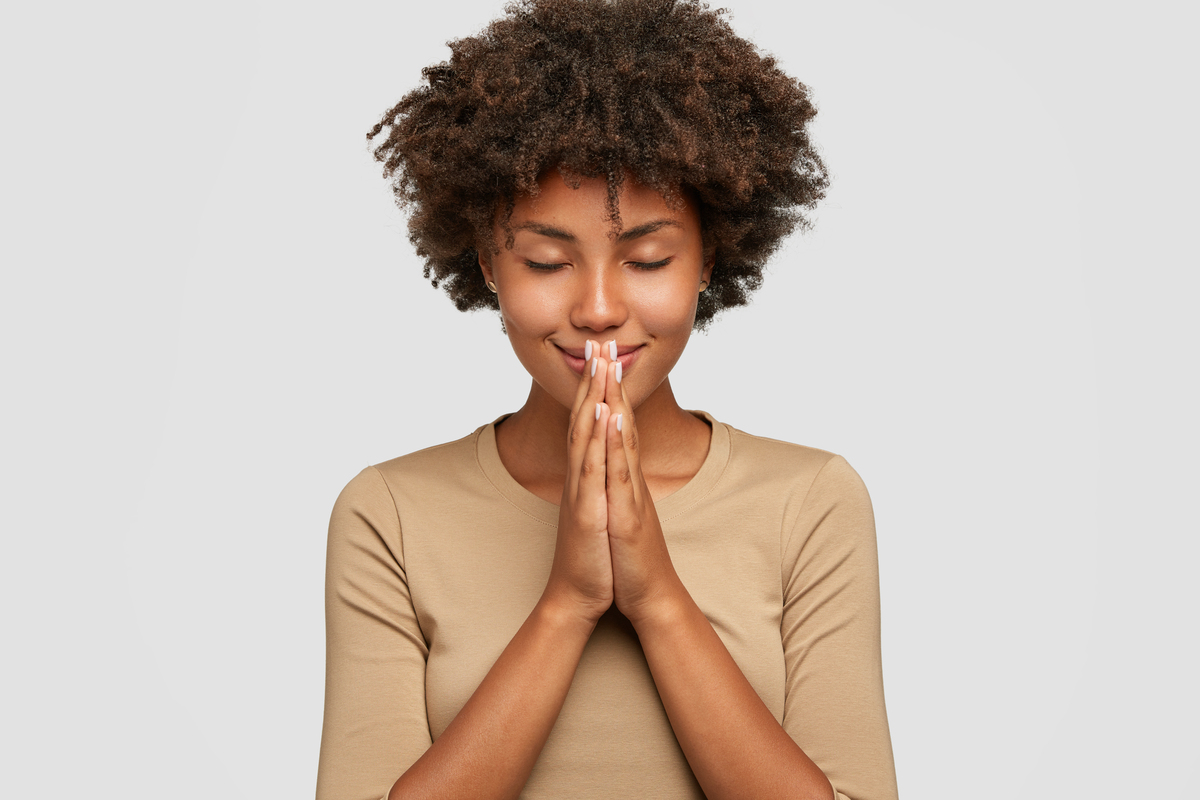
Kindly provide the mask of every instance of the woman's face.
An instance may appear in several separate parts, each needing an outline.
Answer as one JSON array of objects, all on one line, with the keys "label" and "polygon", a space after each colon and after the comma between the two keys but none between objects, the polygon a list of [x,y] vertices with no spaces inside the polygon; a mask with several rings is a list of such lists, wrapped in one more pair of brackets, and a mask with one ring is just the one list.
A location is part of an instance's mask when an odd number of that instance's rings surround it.
[{"label": "woman's face", "polygon": [[518,198],[510,222],[515,241],[512,249],[505,248],[506,233],[498,223],[493,231],[500,253],[492,254],[480,247],[483,276],[496,284],[503,321],[516,355],[540,388],[569,409],[583,368],[585,343],[590,339],[602,344],[615,339],[627,398],[635,409],[661,385],[683,351],[691,333],[701,284],[709,278],[712,265],[705,263],[698,209],[688,197],[680,207],[671,207],[661,195],[627,177],[619,200],[620,228],[614,226],[607,213],[607,184],[603,178],[584,179],[576,190],[567,185],[556,170],[539,180],[540,195]]}]

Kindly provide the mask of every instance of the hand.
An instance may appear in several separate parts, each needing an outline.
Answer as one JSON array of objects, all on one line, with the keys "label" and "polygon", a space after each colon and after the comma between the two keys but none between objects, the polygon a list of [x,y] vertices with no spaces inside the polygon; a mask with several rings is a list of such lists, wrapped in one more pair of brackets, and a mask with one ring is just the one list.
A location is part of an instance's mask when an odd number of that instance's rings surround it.
[{"label": "hand", "polygon": [[620,381],[620,363],[614,363],[609,366],[605,387],[605,401],[610,410],[606,440],[607,502],[607,526],[612,565],[614,599],[619,610],[637,626],[640,619],[661,610],[683,587],[672,564],[652,498],[641,469],[637,430],[632,410]]},{"label": "hand", "polygon": [[605,486],[606,474],[606,432],[610,423],[610,409],[604,401],[607,381],[611,374],[610,363],[601,352],[597,342],[589,342],[595,360],[586,364],[579,383],[568,426],[568,469],[561,502],[554,560],[544,597],[560,602],[593,623],[611,606],[613,599],[613,576],[607,530],[608,511]]}]

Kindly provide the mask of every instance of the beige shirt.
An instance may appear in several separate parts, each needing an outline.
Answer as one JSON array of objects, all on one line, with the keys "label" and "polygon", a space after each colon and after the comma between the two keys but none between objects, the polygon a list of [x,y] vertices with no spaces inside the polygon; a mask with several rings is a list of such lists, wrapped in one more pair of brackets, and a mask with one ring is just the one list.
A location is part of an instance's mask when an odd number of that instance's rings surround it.
[{"label": "beige shirt", "polygon": [[[340,494],[331,518],[327,567],[327,685],[317,800],[376,800],[442,734],[535,606],[550,573],[559,508],[529,493],[507,473],[497,453],[494,424],[481,427],[468,437],[364,469]],[[676,570],[751,684],[785,730],[826,774],[840,799],[883,800],[896,797],[894,766],[884,703],[880,650],[877,554],[871,501],[858,475],[839,455],[750,435],[701,415],[712,424],[711,450],[690,483],[655,504]],[[635,633],[625,617],[610,609],[591,635],[558,719],[523,791],[524,798],[703,798],[672,730]]]}]

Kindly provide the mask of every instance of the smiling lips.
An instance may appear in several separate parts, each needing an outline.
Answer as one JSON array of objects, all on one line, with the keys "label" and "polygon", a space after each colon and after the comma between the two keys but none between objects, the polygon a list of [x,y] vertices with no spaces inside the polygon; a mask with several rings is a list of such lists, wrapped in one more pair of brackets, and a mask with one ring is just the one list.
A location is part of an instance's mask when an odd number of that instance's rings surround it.
[{"label": "smiling lips", "polygon": [[[587,363],[584,358],[584,347],[565,348],[558,346],[568,366],[577,374],[581,376]],[[640,353],[642,346],[624,347],[618,345],[617,352],[617,361],[621,363],[622,372],[626,374]],[[602,354],[608,358],[606,342],[601,344],[601,354],[594,353],[593,357],[597,357]]]}]

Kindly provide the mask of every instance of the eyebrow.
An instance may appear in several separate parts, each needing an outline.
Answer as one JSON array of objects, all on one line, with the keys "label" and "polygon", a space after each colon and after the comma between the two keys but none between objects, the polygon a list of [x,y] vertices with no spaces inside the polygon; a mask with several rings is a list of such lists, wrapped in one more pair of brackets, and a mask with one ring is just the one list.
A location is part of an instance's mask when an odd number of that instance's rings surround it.
[{"label": "eyebrow", "polygon": [[[615,239],[619,242],[626,242],[642,237],[666,227],[683,228],[681,224],[673,220],[661,219],[645,223],[621,232]],[[568,231],[549,225],[534,222],[530,222],[515,226],[514,230],[527,230],[546,237],[573,243],[577,241],[576,237]]]}]

